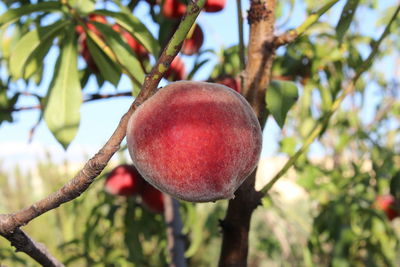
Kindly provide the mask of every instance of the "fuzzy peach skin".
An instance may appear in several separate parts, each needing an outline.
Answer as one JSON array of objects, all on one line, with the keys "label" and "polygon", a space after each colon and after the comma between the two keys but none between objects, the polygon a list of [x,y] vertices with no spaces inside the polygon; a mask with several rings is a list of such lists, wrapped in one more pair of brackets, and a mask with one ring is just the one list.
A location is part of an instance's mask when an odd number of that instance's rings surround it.
[{"label": "fuzzy peach skin", "polygon": [[178,199],[195,202],[206,202],[233,198],[236,190],[254,169],[258,163],[262,144],[262,135],[260,126],[255,115],[247,101],[238,93],[223,85],[203,82],[179,81],[168,85],[160,90],[136,110],[129,120],[127,131],[127,141],[129,152],[134,164],[145,180],[160,190]]}]

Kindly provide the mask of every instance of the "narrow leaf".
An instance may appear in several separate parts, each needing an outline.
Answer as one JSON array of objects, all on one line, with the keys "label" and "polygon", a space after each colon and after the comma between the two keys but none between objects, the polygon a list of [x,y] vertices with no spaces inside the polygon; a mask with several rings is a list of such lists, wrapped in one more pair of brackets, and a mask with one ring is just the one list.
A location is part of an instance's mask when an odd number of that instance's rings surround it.
[{"label": "narrow leaf", "polygon": [[64,43],[61,49],[60,56],[57,61],[56,68],[48,93],[44,114],[44,118],[48,127],[60,144],[66,149],[76,135],[80,121],[80,108],[82,101],[82,95],[77,66],[77,55],[75,33],[72,26],[65,37]]},{"label": "narrow leaf", "polygon": [[111,61],[105,54],[94,42],[91,38],[87,38],[87,40],[86,41],[91,55],[102,76],[103,77],[110,82],[115,86],[117,86],[119,82],[121,74],[120,68]]},{"label": "narrow leaf", "polygon": [[288,112],[293,105],[294,105],[298,98],[298,91],[297,87],[293,82],[285,81],[275,81],[275,80],[271,82],[267,91],[266,99],[267,107],[270,112],[280,127],[283,128],[286,118]]},{"label": "narrow leaf", "polygon": [[14,79],[18,79],[23,77],[23,72],[29,58],[36,49],[42,50],[44,48],[61,32],[59,31],[71,22],[67,21],[58,21],[51,25],[37,28],[29,32],[22,37],[18,42],[15,47],[12,51],[10,57],[10,67],[9,67],[11,75]]},{"label": "narrow leaf", "polygon": [[345,34],[349,28],[352,21],[358,5],[359,4],[359,0],[348,0],[345,5],[343,9],[338,23],[336,27],[336,33],[339,43],[341,43]]},{"label": "narrow leaf", "polygon": [[400,199],[400,171],[398,171],[392,178],[390,182],[390,192],[395,198]]},{"label": "narrow leaf", "polygon": [[26,15],[30,13],[37,12],[45,12],[52,11],[54,10],[59,11],[61,7],[61,2],[59,1],[49,1],[47,2],[41,2],[36,4],[32,4],[24,5],[18,8],[14,9],[10,9],[3,13],[0,17],[0,27],[4,25],[12,22],[20,18],[21,16]]},{"label": "narrow leaf", "polygon": [[53,43],[53,38],[47,38],[47,40],[43,40],[39,45],[32,53],[29,57],[23,73],[23,78],[25,79],[29,79],[32,75],[36,73],[42,68],[43,64],[43,59],[46,55],[50,49]]},{"label": "narrow leaf", "polygon": [[116,56],[118,61],[124,66],[127,71],[129,71],[129,75],[134,77],[141,85],[144,81],[145,74],[141,66],[140,62],[135,55],[132,50],[126,42],[122,39],[120,34],[119,34],[108,26],[101,23],[92,22],[98,28],[102,34],[107,37],[105,41],[110,47],[113,52],[114,52]]},{"label": "narrow leaf", "polygon": [[157,57],[159,53],[160,49],[158,41],[154,37],[144,24],[136,17],[129,13],[116,12],[105,10],[96,10],[96,14],[99,14],[112,17],[123,27],[129,32],[152,54]]}]

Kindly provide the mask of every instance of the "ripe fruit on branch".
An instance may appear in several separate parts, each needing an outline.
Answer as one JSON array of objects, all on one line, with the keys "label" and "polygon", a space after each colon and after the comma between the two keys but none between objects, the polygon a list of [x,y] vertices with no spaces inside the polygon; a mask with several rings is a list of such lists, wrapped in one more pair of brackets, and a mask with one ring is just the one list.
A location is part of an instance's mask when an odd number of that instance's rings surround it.
[{"label": "ripe fruit on branch", "polygon": [[164,211],[164,198],[163,193],[145,181],[143,179],[143,185],[142,189],[140,193],[142,199],[143,205],[151,211],[157,213],[163,213]]},{"label": "ripe fruit on branch", "polygon": [[127,134],[127,145],[134,164],[144,178],[151,184],[162,191],[180,199],[196,202],[205,202],[234,197],[234,192],[254,169],[258,161],[261,150],[262,137],[259,123],[251,107],[242,96],[224,85],[202,82],[179,81],[168,85],[160,90],[138,108],[131,117],[128,123]]},{"label": "ripe fruit on branch", "polygon": [[208,0],[205,2],[204,9],[207,12],[218,12],[222,10],[225,6],[226,2],[226,0]]},{"label": "ripe fruit on branch", "polygon": [[185,39],[182,46],[181,52],[186,55],[192,55],[198,52],[203,43],[204,39],[204,37],[203,32],[201,28],[198,24],[196,24],[190,37]]},{"label": "ripe fruit on branch", "polygon": [[392,220],[400,215],[396,209],[395,208],[395,198],[391,195],[381,195],[376,198],[375,203],[376,208],[383,211],[387,216],[389,220]]},{"label": "ripe fruit on branch", "polygon": [[186,10],[186,5],[181,2],[182,1],[176,0],[165,0],[162,7],[162,13],[165,17],[173,19],[177,19],[182,17],[185,14]]},{"label": "ripe fruit on branch", "polygon": [[111,171],[107,176],[104,187],[105,191],[113,195],[130,196],[137,194],[142,191],[143,183],[144,185],[144,180],[136,169],[133,165],[124,164],[118,166]]},{"label": "ripe fruit on branch", "polygon": [[172,62],[168,70],[167,70],[165,74],[165,78],[170,79],[168,80],[176,81],[184,79],[185,75],[185,66],[183,60],[178,56],[176,56]]}]

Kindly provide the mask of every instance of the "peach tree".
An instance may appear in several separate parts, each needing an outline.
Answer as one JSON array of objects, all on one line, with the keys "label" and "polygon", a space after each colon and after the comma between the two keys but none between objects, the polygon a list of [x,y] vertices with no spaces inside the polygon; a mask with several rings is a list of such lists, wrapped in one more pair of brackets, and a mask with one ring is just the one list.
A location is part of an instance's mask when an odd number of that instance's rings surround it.
[{"label": "peach tree", "polygon": [[[394,1],[385,2],[384,9],[374,0],[281,1],[269,0],[235,1],[237,12],[227,24],[230,31],[235,24],[238,44],[216,51],[206,48],[203,41],[208,39],[207,26],[197,20],[199,15],[220,12],[233,1],[201,0],[23,1],[4,1],[4,11],[0,16],[1,51],[0,100],[0,123],[12,123],[15,113],[39,109],[38,123],[43,121],[59,143],[66,149],[75,137],[80,126],[80,108],[86,102],[123,96],[132,97],[132,103],[108,141],[85,164],[81,170],[47,196],[18,210],[0,210],[0,234],[14,247],[43,266],[85,265],[120,266],[173,266],[202,265],[237,266],[257,265],[266,259],[308,266],[315,264],[341,266],[353,265],[394,266],[398,263],[399,239],[391,222],[400,214],[400,170],[398,166],[399,127],[398,70],[391,81],[383,69],[399,47],[399,4]],[[303,243],[284,241],[271,223],[257,233],[257,244],[248,241],[254,212],[263,209],[280,211],[290,234],[290,221],[284,208],[276,204],[273,187],[290,170],[296,170],[296,181],[313,200],[311,231]],[[77,221],[84,229],[74,229],[82,236],[60,243],[58,248],[48,248],[32,238],[23,228],[46,214],[62,208],[69,202],[78,210],[86,204],[92,189],[100,193]],[[256,166],[261,150],[261,129],[268,132],[267,121],[279,128],[279,143],[276,154],[285,154],[288,159],[269,181],[256,189]],[[124,162],[106,175],[107,165],[114,153],[127,149],[120,144],[126,136],[133,161]],[[229,199],[225,205],[213,204],[216,208],[202,221],[196,219],[196,204],[178,199],[195,202],[214,201],[223,198]],[[219,259],[212,262],[195,255],[210,246],[219,239]],[[129,91],[117,91],[110,95],[102,95],[101,88],[107,83],[117,88],[122,78],[129,80]],[[4,257],[11,262],[32,263],[7,249],[0,249],[0,266]],[[375,13],[376,28],[364,33],[362,12]],[[380,97],[374,109],[368,108],[371,95],[367,88],[373,82]],[[324,161],[316,162],[310,152],[312,145],[324,150]],[[23,98],[34,98],[38,104],[29,108],[18,105]],[[91,78],[96,81],[98,93],[89,93],[85,91]],[[50,74],[44,94],[23,88],[42,86]],[[209,72],[207,81],[194,81],[198,72]],[[96,182],[106,177],[105,192],[96,188]],[[142,17],[133,14],[140,5],[148,7]],[[362,119],[366,109],[374,116],[369,122]],[[267,257],[248,255],[252,247]],[[390,203],[380,202],[384,194],[390,195]],[[304,20],[294,25],[291,21],[297,15]],[[145,16],[151,18],[152,26],[143,22]],[[52,51],[59,51],[55,58],[47,57]],[[51,63],[55,66],[52,72],[45,71]],[[202,228],[207,228],[209,235],[201,234]],[[170,85],[159,89],[161,81]]]}]

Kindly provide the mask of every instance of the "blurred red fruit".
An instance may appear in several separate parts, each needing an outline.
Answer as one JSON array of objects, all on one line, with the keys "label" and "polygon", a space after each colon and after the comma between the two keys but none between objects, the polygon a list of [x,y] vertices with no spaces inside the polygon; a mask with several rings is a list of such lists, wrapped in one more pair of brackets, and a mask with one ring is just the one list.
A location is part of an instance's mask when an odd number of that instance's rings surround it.
[{"label": "blurred red fruit", "polygon": [[114,24],[112,27],[115,31],[121,34],[126,42],[131,48],[139,58],[143,59],[148,58],[148,53],[146,49],[127,31],[117,24]]},{"label": "blurred red fruit", "polygon": [[[99,71],[98,67],[96,65],[91,55],[87,45],[87,36],[84,29],[82,25],[76,25],[75,30],[78,35],[78,46],[79,52],[85,60],[88,66],[94,73],[98,73]],[[88,22],[87,20],[86,25],[90,31],[91,31],[96,35],[101,37],[101,33],[100,32],[90,21],[94,21],[105,24],[107,23],[106,17],[101,15],[95,14],[90,14],[88,17]]]},{"label": "blurred red fruit", "polygon": [[239,78],[236,78],[228,76],[216,80],[215,82],[221,84],[222,84],[233,89],[234,90],[239,93],[241,93],[241,89],[240,80]]},{"label": "blurred red fruit", "polygon": [[393,220],[396,217],[400,215],[395,209],[394,205],[395,203],[395,198],[391,195],[381,195],[383,196],[378,196],[375,201],[375,206],[376,204],[377,209],[384,211],[387,216],[389,220]]},{"label": "blurred red fruit", "polygon": [[94,21],[105,24],[107,23],[107,20],[105,16],[93,13],[91,15],[90,13],[88,17],[89,21]]},{"label": "blurred red fruit", "polygon": [[181,2],[178,0],[165,0],[162,7],[162,13],[165,17],[170,18],[176,19],[182,17],[186,11],[186,5]]},{"label": "blurred red fruit", "polygon": [[79,52],[84,59],[87,65],[92,71],[94,73],[98,73],[99,71],[99,70],[94,61],[91,55],[86,41],[87,37],[85,33],[82,33],[78,38],[78,48]]},{"label": "blurred red fruit", "polygon": [[145,181],[144,182],[142,189],[140,193],[144,206],[150,210],[151,211],[157,213],[163,213],[164,211],[164,198],[163,193]]},{"label": "blurred red fruit", "polygon": [[226,0],[207,0],[204,6],[204,11],[207,12],[218,12],[222,10],[225,6],[226,2]]},{"label": "blurred red fruit", "polygon": [[204,39],[203,31],[202,31],[201,27],[197,24],[196,24],[191,36],[184,41],[182,47],[181,52],[186,55],[192,55],[198,52],[203,43]]},{"label": "blurred red fruit", "polygon": [[113,195],[127,196],[131,196],[138,193],[142,191],[144,180],[136,169],[133,165],[124,164],[118,166],[111,171],[108,175],[104,187],[105,191]]},{"label": "blurred red fruit", "polygon": [[185,66],[183,61],[182,60],[179,56],[176,56],[172,62],[169,68],[166,72],[165,74],[165,78],[166,78],[173,81],[182,80],[185,76]]}]

